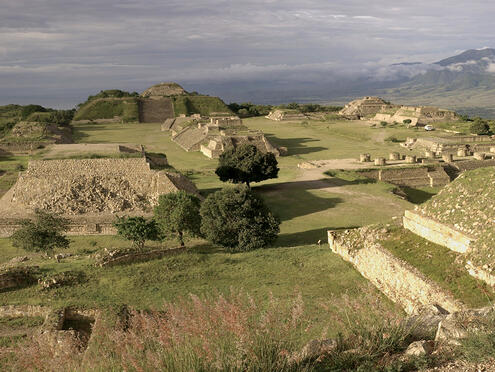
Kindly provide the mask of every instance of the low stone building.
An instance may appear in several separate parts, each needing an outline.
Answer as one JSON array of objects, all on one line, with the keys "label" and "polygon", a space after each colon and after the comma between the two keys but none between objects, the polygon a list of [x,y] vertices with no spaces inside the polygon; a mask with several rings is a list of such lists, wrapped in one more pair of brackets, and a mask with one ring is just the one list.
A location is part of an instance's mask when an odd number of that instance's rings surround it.
[{"label": "low stone building", "polygon": [[296,110],[282,110],[278,109],[278,110],[271,111],[266,117],[268,119],[276,121],[296,121],[307,120],[308,116]]},{"label": "low stone building", "polygon": [[363,98],[352,101],[345,105],[345,106],[340,112],[339,110],[339,115],[345,118],[352,120],[358,120],[364,118],[370,118],[374,116],[378,113],[394,107],[398,108],[398,106],[393,106],[388,102],[379,97],[374,97],[368,96]]},{"label": "low stone building", "polygon": [[36,207],[61,214],[72,220],[71,233],[75,234],[108,233],[114,232],[112,224],[117,214],[134,215],[151,215],[153,207],[157,202],[160,195],[180,190],[199,195],[195,185],[184,176],[178,173],[151,170],[145,157],[126,159],[93,159],[30,161],[27,170],[21,173],[16,183],[0,200],[0,236],[7,236],[16,229],[16,219],[30,216]]},{"label": "low stone building", "polygon": [[243,144],[251,144],[256,146],[258,150],[264,153],[271,152],[278,156],[280,155],[280,151],[267,140],[263,133],[259,132],[237,133],[228,134],[223,130],[219,135],[210,137],[207,144],[201,144],[200,150],[204,155],[210,158],[218,158],[228,147],[236,147]]},{"label": "low stone building", "polygon": [[434,107],[418,106],[407,106],[391,104],[379,97],[364,97],[364,98],[352,101],[346,105],[339,113],[342,117],[353,120],[365,119],[377,122],[400,123],[408,122],[411,126],[421,125],[425,125],[441,121],[455,121],[460,119],[455,112]]}]

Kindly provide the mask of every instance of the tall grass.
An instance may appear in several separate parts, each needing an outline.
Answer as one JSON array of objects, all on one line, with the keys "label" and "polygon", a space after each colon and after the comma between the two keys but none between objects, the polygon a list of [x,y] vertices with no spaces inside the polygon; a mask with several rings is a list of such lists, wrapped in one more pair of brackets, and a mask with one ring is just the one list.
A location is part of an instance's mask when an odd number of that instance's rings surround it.
[{"label": "tall grass", "polygon": [[179,372],[200,371],[338,371],[356,370],[379,371],[388,363],[403,369],[406,365],[397,359],[391,362],[390,356],[403,350],[408,333],[399,321],[400,317],[395,317],[390,313],[379,318],[379,307],[372,318],[359,316],[355,313],[357,300],[348,299],[348,305],[333,318],[329,316],[329,327],[334,322],[345,321],[349,331],[338,336],[336,349],[314,353],[302,352],[304,342],[311,331],[311,321],[305,316],[302,296],[297,293],[291,300],[270,298],[261,305],[246,293],[233,291],[227,296],[220,295],[200,298],[192,295],[172,303],[165,303],[160,310],[131,312],[126,316],[105,316],[98,319],[86,352],[78,352],[78,343],[66,348],[54,348],[38,339],[14,348],[0,348],[0,366],[3,370],[70,371],[175,371]]}]

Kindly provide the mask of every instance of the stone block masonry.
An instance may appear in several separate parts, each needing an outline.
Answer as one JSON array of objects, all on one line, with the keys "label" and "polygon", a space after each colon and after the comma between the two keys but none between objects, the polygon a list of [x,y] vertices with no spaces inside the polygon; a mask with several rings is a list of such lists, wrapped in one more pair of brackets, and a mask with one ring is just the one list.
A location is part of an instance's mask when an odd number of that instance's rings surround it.
[{"label": "stone block masonry", "polygon": [[445,224],[439,223],[430,218],[418,214],[411,211],[405,211],[403,222],[404,227],[414,233],[432,242],[446,247],[458,253],[466,253],[469,249],[471,242],[474,240],[466,235],[451,228]]},{"label": "stone block masonry", "polygon": [[72,159],[29,162],[27,170],[20,173],[18,181],[0,200],[0,236],[9,236],[18,226],[18,219],[30,217],[37,208],[59,213],[70,219],[71,223],[69,234],[77,235],[110,234],[116,233],[112,223],[115,219],[115,215],[149,215],[156,204],[160,195],[183,190],[189,193],[199,195],[195,185],[184,176],[178,173],[151,170],[144,157],[125,159]]},{"label": "stone block masonry", "polygon": [[427,278],[414,267],[396,257],[371,239],[364,239],[360,247],[353,247],[353,244],[334,231],[328,231],[328,242],[333,252],[341,256],[344,260],[353,264],[355,268],[359,272],[389,298],[394,302],[398,304],[409,314],[426,305],[438,305],[450,312],[462,310],[465,306],[447,293],[435,283]]}]

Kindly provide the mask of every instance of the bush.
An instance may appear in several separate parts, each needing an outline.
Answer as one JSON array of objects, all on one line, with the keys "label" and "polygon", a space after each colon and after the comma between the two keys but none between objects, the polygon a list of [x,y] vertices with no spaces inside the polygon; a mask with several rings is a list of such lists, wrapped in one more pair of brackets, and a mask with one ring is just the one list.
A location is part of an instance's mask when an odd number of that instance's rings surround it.
[{"label": "bush", "polygon": [[395,136],[391,135],[393,136],[386,137],[384,141],[389,142],[397,143],[404,142],[404,140],[400,139]]},{"label": "bush", "polygon": [[380,125],[383,127],[387,126],[388,123],[386,121],[382,121],[381,120]]},{"label": "bush", "polygon": [[223,182],[228,181],[235,183],[245,183],[249,188],[250,182],[258,182],[272,178],[276,178],[278,175],[279,168],[277,167],[278,163],[274,154],[269,152],[263,154],[256,146],[249,144],[245,144],[237,147],[231,147],[221,154],[219,160],[219,164],[215,172]]},{"label": "bush", "polygon": [[476,118],[470,126],[470,132],[471,134],[484,135],[490,134],[490,128],[487,122],[484,120],[480,118]]},{"label": "bush", "polygon": [[145,240],[160,240],[160,234],[156,222],[153,220],[147,220],[143,217],[118,217],[114,225],[117,229],[117,233],[124,238],[133,242],[133,246],[140,250],[144,249]]},{"label": "bush", "polygon": [[28,251],[42,252],[51,253],[56,248],[64,249],[69,247],[70,241],[62,234],[68,230],[69,224],[69,220],[52,213],[36,208],[34,220],[26,219],[20,221],[21,227],[10,236],[14,247],[19,247]]},{"label": "bush", "polygon": [[405,119],[404,121],[403,119],[403,124],[406,124],[407,125],[412,123],[412,120],[410,119]]},{"label": "bush", "polygon": [[163,235],[169,233],[176,234],[181,246],[184,246],[184,233],[188,233],[193,236],[200,236],[201,217],[199,213],[200,205],[200,201],[196,196],[188,194],[184,191],[178,191],[178,192],[161,195],[157,206],[155,207],[154,212],[156,222]]},{"label": "bush", "polygon": [[201,232],[210,241],[228,248],[231,252],[252,250],[265,247],[275,241],[279,232],[280,221],[274,217],[261,198],[257,197],[247,186],[239,186],[225,188],[208,196],[200,208],[201,219]]}]

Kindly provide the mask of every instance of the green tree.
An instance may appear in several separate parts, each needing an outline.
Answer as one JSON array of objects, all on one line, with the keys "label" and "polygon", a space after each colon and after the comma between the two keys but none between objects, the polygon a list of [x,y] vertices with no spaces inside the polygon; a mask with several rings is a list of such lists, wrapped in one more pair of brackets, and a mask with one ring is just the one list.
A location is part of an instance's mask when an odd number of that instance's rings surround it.
[{"label": "green tree", "polygon": [[34,219],[25,219],[20,221],[21,227],[13,233],[11,237],[12,243],[14,247],[18,247],[29,251],[51,253],[55,248],[64,249],[69,248],[70,242],[64,234],[68,229],[70,221],[53,213],[39,209],[35,209]]},{"label": "green tree", "polygon": [[148,220],[143,217],[137,216],[139,217],[118,217],[114,225],[117,229],[117,233],[124,238],[133,242],[133,246],[140,250],[144,249],[145,241],[150,240],[160,240],[159,230],[155,221],[153,220]]},{"label": "green tree", "polygon": [[270,211],[261,198],[256,195],[247,187],[243,185],[227,187],[208,196],[201,206],[200,212],[201,216],[201,232],[211,242],[224,246],[232,252],[241,251],[247,251],[268,246],[275,241],[279,232],[280,222]]},{"label": "green tree", "polygon": [[200,201],[196,196],[189,194],[184,191],[178,191],[178,192],[160,195],[158,204],[154,210],[155,220],[159,228],[163,234],[171,233],[176,235],[181,245],[184,246],[184,234],[188,233],[193,236],[200,236],[201,217],[199,212],[200,208]]},{"label": "green tree", "polygon": [[475,118],[473,122],[470,126],[470,133],[480,135],[485,135],[490,133],[490,128],[487,122],[487,121],[484,120],[480,118]]},{"label": "green tree", "polygon": [[236,147],[231,147],[221,154],[219,160],[219,164],[215,172],[223,182],[228,181],[235,183],[245,183],[249,187],[251,182],[258,182],[272,178],[277,178],[278,174],[279,168],[277,167],[278,163],[274,154],[269,152],[264,154],[255,146],[251,144],[246,144]]}]

